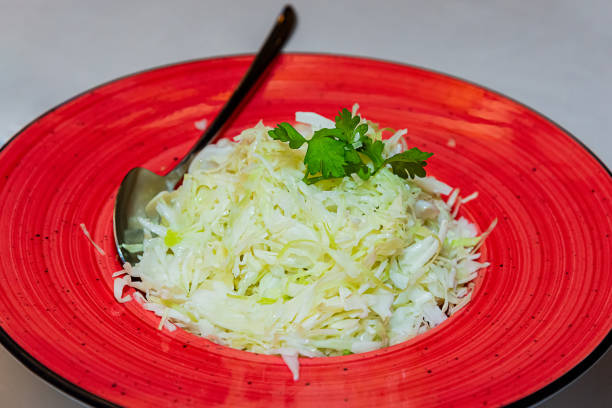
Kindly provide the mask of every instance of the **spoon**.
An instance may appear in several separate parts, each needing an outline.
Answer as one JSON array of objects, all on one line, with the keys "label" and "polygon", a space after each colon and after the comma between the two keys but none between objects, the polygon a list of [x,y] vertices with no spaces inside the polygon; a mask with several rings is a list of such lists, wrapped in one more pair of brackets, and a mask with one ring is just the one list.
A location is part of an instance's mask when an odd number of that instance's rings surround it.
[{"label": "spoon", "polygon": [[297,17],[292,7],[287,5],[278,17],[274,26],[239,85],[211,124],[177,166],[162,176],[141,167],[132,168],[123,179],[118,191],[113,214],[115,243],[122,262],[136,263],[142,252],[141,245],[144,239],[144,232],[137,217],[145,217],[145,206],[160,192],[173,190],[182,178],[196,154],[220,134],[224,126],[255,86],[267,68],[274,60],[289,38],[295,26]]}]

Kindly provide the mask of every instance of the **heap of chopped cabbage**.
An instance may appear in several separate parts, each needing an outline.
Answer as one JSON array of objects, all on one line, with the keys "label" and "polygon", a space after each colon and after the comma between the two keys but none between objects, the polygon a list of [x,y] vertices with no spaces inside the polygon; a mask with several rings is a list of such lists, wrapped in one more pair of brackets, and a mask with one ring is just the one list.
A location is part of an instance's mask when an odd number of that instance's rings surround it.
[{"label": "heap of chopped cabbage", "polygon": [[[160,193],[149,205],[158,219],[140,219],[147,233],[141,261],[125,272],[141,281],[126,282],[146,293],[147,307],[177,325],[221,344],[258,353],[280,354],[290,361],[292,356],[325,356],[364,352],[403,342],[439,324],[468,301],[470,294],[468,284],[487,263],[479,263],[477,229],[464,218],[455,218],[452,209],[461,202],[455,191],[446,203],[439,195],[450,195],[452,188],[431,177],[413,180],[401,179],[385,167],[365,182],[357,177],[329,180],[310,185],[303,183],[305,147],[294,151],[285,143],[272,140],[267,133],[268,128],[261,123],[235,137],[235,143],[224,139],[200,152],[177,191]],[[304,134],[328,124],[327,120],[313,113],[298,113],[296,118],[311,125],[297,125]],[[403,130],[385,141],[385,155],[404,150]],[[371,137],[381,139],[382,131],[369,121]]]}]

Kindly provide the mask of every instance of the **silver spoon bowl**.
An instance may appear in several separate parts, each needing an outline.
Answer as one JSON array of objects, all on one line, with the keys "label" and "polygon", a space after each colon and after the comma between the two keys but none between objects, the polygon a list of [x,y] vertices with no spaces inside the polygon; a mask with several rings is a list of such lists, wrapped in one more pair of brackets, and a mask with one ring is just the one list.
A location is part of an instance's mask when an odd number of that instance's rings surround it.
[{"label": "silver spoon bowl", "polygon": [[289,38],[296,24],[296,14],[291,6],[287,5],[278,17],[272,30],[265,41],[239,85],[216,117],[200,138],[178,164],[165,175],[161,176],[142,167],[136,167],[130,170],[124,178],[119,188],[116,198],[113,217],[115,242],[119,256],[123,262],[137,263],[142,252],[142,245],[144,238],[144,232],[138,218],[146,216],[145,211],[146,205],[160,192],[173,190],[182,179],[195,155],[220,134],[224,126],[252,91],[268,67],[275,59]]}]

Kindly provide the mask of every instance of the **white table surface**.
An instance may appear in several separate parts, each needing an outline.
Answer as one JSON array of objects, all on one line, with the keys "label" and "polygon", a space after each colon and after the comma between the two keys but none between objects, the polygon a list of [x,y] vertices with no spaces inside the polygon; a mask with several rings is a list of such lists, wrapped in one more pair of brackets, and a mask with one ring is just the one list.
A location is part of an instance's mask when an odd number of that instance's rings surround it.
[{"label": "white table surface", "polygon": [[[286,50],[340,53],[382,58],[419,65],[455,75],[485,85],[525,103],[554,120],[579,138],[610,167],[612,163],[612,2],[603,0],[580,3],[576,1],[389,1],[317,1],[295,0],[300,24]],[[268,0],[248,1],[138,1],[0,0],[0,145],[30,121],[51,107],[88,88],[122,75],[154,66],[187,59],[256,51],[284,2]],[[66,408],[82,406],[45,383],[20,364],[4,349],[0,347],[0,407]],[[545,407],[612,407],[612,355],[611,351],[580,379],[541,405]]]}]

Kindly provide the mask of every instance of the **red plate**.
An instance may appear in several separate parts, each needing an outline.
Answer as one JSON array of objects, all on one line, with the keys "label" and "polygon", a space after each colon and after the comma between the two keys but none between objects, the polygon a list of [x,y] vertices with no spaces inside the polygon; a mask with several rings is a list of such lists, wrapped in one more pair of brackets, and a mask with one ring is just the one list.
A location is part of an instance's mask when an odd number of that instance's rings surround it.
[{"label": "red plate", "polygon": [[[247,69],[251,56],[237,56],[184,63],[133,75],[88,91],[45,114],[20,132],[0,153],[0,341],[29,368],[64,391],[94,406],[204,406],[208,404],[242,405],[359,406],[406,404],[412,406],[531,405],[561,388],[587,369],[611,345],[612,309],[612,179],[607,169],[572,136],[534,111],[499,94],[455,78],[414,67],[367,59],[321,55],[285,55],[279,60],[260,89],[231,127],[230,135],[263,119],[269,125],[292,118],[296,110],[316,111],[329,116],[357,101],[366,117],[389,127],[409,129],[410,144],[435,153],[428,168],[430,173],[468,194],[478,190],[480,197],[466,206],[464,214],[484,228],[496,217],[500,222],[485,244],[484,257],[493,264],[479,276],[472,303],[436,329],[400,345],[364,354],[330,358],[301,359],[301,379],[295,383],[280,357],[256,355],[219,346],[180,330],[171,333],[157,330],[158,318],[135,303],[118,304],[113,297],[111,273],[121,268],[115,254],[112,230],[112,210],[117,187],[128,169],[140,165],[161,173],[186,152],[199,133],[193,122],[214,116]],[[99,255],[80,230],[82,222],[108,255]]]}]

